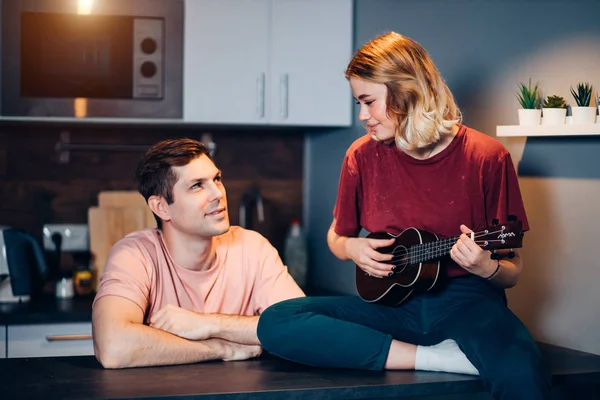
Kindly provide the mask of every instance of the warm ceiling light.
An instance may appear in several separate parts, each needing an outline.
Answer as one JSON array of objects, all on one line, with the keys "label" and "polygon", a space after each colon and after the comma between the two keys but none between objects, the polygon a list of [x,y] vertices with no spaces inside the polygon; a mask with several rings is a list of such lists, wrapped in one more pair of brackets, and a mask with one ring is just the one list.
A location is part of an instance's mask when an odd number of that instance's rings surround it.
[{"label": "warm ceiling light", "polygon": [[91,14],[93,2],[95,0],[77,0],[78,2],[78,9],[77,13],[81,15],[87,15]]}]

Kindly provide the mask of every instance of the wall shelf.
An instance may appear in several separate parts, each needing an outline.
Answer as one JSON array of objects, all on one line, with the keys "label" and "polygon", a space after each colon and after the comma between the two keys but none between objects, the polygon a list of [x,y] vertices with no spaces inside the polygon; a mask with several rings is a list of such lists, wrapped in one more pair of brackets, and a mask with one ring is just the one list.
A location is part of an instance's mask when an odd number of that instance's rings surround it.
[{"label": "wall shelf", "polygon": [[497,126],[497,130],[496,133],[497,137],[532,137],[543,136],[547,137],[556,136],[585,136],[596,135],[600,136],[600,123],[593,124],[575,124],[553,125],[543,125],[529,126],[509,125]]}]

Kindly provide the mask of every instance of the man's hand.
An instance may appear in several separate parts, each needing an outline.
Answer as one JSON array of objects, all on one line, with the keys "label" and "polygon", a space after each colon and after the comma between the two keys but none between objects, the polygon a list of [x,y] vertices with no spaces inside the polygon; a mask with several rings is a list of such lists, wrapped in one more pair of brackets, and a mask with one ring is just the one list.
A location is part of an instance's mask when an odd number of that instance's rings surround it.
[{"label": "man's hand", "polygon": [[170,333],[189,340],[204,340],[210,338],[219,332],[218,319],[209,314],[200,314],[172,305],[167,305],[151,317],[150,322],[150,326]]},{"label": "man's hand", "polygon": [[472,230],[464,225],[461,225],[460,228],[462,233],[459,239],[452,248],[450,254],[452,259],[460,266],[471,273],[479,276],[486,277],[493,273],[497,266],[497,261],[492,260],[490,257],[490,251],[484,250],[472,240],[469,236]]},{"label": "man's hand", "polygon": [[257,357],[261,355],[262,351],[262,347],[258,345],[248,345],[231,342],[227,342],[226,349],[227,356],[222,359],[225,361],[239,361]]}]

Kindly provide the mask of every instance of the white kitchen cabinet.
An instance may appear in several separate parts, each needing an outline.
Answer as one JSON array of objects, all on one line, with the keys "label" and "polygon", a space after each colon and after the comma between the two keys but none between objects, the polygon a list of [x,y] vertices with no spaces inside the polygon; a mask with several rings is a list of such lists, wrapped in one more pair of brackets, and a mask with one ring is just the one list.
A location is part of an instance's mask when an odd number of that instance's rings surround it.
[{"label": "white kitchen cabinet", "polygon": [[228,124],[318,126],[351,126],[352,110],[351,91],[343,73],[352,55],[353,31],[353,0],[188,0],[185,4],[184,69],[184,121],[189,122]]},{"label": "white kitchen cabinet", "polygon": [[266,122],[265,97],[266,76],[268,71],[268,50],[269,20],[268,16],[269,0],[190,0],[185,3],[184,53],[184,120],[188,122],[261,124]]},{"label": "white kitchen cabinet", "polygon": [[6,358],[6,326],[4,325],[0,325],[0,359],[2,358]]},{"label": "white kitchen cabinet", "polygon": [[270,76],[271,120],[278,124],[327,126],[332,125],[347,126],[351,125],[352,97],[348,81],[344,78],[344,71],[352,55],[353,32],[352,1],[340,0],[273,0],[272,5],[272,21],[271,44],[272,52]]},{"label": "white kitchen cabinet", "polygon": [[49,357],[64,356],[93,355],[92,329],[90,321],[85,323],[42,324],[26,325],[9,325],[6,333],[7,337],[7,358],[33,357]]}]

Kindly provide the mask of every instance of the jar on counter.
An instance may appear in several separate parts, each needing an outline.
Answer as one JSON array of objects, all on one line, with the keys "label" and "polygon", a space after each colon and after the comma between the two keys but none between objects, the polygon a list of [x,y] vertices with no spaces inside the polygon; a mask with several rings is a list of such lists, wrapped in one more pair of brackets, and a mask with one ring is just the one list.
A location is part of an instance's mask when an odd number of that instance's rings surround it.
[{"label": "jar on counter", "polygon": [[75,270],[74,275],[74,283],[75,291],[78,295],[83,296],[88,295],[93,293],[93,275],[89,268],[84,267],[80,266]]}]

